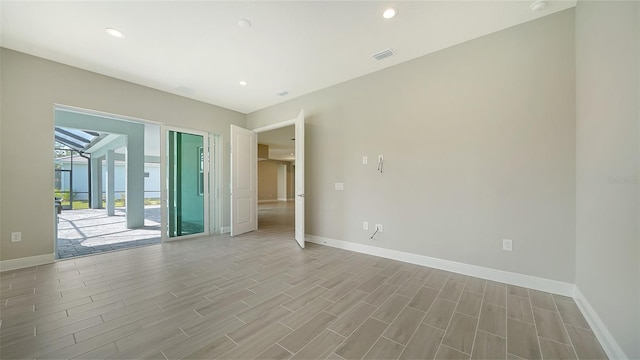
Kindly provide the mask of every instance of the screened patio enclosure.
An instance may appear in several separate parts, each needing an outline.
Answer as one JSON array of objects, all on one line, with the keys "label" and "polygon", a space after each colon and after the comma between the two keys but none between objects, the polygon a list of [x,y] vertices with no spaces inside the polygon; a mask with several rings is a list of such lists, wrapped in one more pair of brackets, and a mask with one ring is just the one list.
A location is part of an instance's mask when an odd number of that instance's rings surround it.
[{"label": "screened patio enclosure", "polygon": [[[56,252],[58,259],[160,242],[160,160],[159,145],[160,138],[159,126],[69,110],[57,108],[55,112],[54,181],[54,196],[62,211],[58,216],[56,235]],[[152,150],[145,146],[145,135],[149,136]]]}]

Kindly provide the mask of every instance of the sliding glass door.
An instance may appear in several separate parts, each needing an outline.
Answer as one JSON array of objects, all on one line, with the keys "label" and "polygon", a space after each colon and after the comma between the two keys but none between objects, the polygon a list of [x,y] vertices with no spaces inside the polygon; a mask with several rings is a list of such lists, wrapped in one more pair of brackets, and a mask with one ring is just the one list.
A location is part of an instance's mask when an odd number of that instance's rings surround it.
[{"label": "sliding glass door", "polygon": [[208,233],[208,190],[209,186],[207,138],[205,134],[190,133],[168,130],[167,135],[167,167],[168,207],[167,211],[168,221],[168,237],[171,238]]}]

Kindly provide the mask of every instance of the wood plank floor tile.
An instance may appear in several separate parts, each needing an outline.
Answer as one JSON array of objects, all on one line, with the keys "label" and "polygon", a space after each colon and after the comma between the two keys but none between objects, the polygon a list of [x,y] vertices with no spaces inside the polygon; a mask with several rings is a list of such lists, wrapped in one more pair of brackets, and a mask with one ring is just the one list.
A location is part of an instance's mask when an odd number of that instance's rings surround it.
[{"label": "wood plank floor tile", "polygon": [[376,307],[367,303],[361,302],[345,314],[338,320],[333,323],[328,329],[331,330],[345,337],[347,337],[354,331],[364,322],[368,319],[371,314],[376,310]]},{"label": "wood plank floor tile", "polygon": [[385,337],[403,345],[407,344],[416,329],[420,324],[425,316],[424,312],[410,307],[406,307],[389,326],[383,334]]},{"label": "wood plank floor tile", "polygon": [[439,291],[431,288],[426,287],[422,287],[411,300],[407,306],[426,312],[429,310],[434,301],[438,295]]},{"label": "wood plank floor tile", "polygon": [[478,317],[480,312],[482,300],[483,298],[482,294],[472,292],[468,291],[463,291],[455,311],[464,314],[475,317]]},{"label": "wood plank floor tile", "polygon": [[442,288],[438,297],[448,300],[457,302],[461,294],[466,283],[466,278],[462,277],[458,277],[450,276],[448,280],[447,280]]},{"label": "wood plank floor tile", "polygon": [[569,325],[566,327],[575,350],[579,359],[607,359],[606,354],[598,342],[593,332],[591,330]]},{"label": "wood plank floor tile", "polygon": [[507,308],[507,296],[506,287],[500,286],[492,282],[488,282],[485,288],[484,298],[484,302],[496,305],[502,307]]},{"label": "wood plank floor tile", "polygon": [[[182,358],[186,359],[202,359],[204,360],[215,359],[237,347],[238,345],[228,338],[229,337],[224,336],[217,339],[213,339],[206,344],[202,347],[195,350]],[[173,357],[165,356],[169,359],[174,359]]]},{"label": "wood plank floor tile", "polygon": [[280,319],[292,313],[291,311],[281,306],[269,310],[259,317],[231,332],[227,333],[228,337],[235,342],[238,343],[269,327]]},{"label": "wood plank floor tile", "polygon": [[422,323],[416,330],[413,336],[406,346],[399,358],[402,359],[434,359],[446,331]]},{"label": "wood plank floor tile", "polygon": [[442,343],[447,346],[465,353],[470,354],[472,350],[473,343],[478,321],[478,319],[470,316],[458,313],[454,313]]},{"label": "wood plank floor tile", "polygon": [[509,318],[507,320],[507,352],[526,359],[541,359],[539,340],[536,333],[534,324],[532,324]]},{"label": "wood plank floor tile", "polygon": [[284,359],[289,359],[292,355],[291,353],[278,344],[274,344],[274,345],[257,356],[253,359],[275,360]]},{"label": "wood plank floor tile", "polygon": [[327,292],[327,289],[323,288],[319,286],[316,286],[298,296],[282,304],[282,306],[286,307],[292,311],[297,311],[317,298]]},{"label": "wood plank floor tile", "polygon": [[424,281],[415,278],[411,278],[405,282],[396,292],[396,294],[411,298],[413,298],[424,285]]},{"label": "wood plank floor tile", "polygon": [[387,324],[375,319],[369,318],[335,350],[336,354],[345,359],[359,359],[363,357],[387,327]]},{"label": "wood plank floor tile", "polygon": [[374,318],[382,321],[387,323],[391,323],[404,308],[408,304],[411,299],[402,295],[394,294],[383,304],[380,306],[372,316]]},{"label": "wood plank floor tile", "polygon": [[506,359],[506,339],[498,336],[481,331],[477,331],[471,358],[480,360],[485,359]]},{"label": "wood plank floor tile", "polygon": [[467,291],[473,292],[479,294],[484,294],[487,281],[483,279],[473,277],[469,277],[465,286],[464,290]]},{"label": "wood plank floor tile", "polygon": [[544,310],[539,308],[533,308],[534,318],[538,336],[566,344],[571,344],[570,340],[560,316],[557,312]]},{"label": "wood plank floor tile", "polygon": [[445,345],[441,345],[436,355],[435,359],[450,360],[466,360],[470,359],[470,355],[461,352]]},{"label": "wood plank floor tile", "polygon": [[580,327],[587,329],[590,329],[589,325],[577,306],[573,301],[556,300],[555,302],[557,306],[560,315],[564,323],[575,326]]},{"label": "wood plank floor tile", "polygon": [[529,295],[531,302],[532,306],[538,308],[551,311],[557,311],[556,308],[555,303],[551,294],[540,291],[529,289]]},{"label": "wood plank floor tile", "polygon": [[456,302],[449,301],[444,299],[438,298],[434,302],[423,321],[424,323],[435,327],[444,330],[446,330],[453,315],[456,306]]},{"label": "wood plank floor tile", "polygon": [[529,323],[533,324],[534,321],[531,304],[529,299],[513,295],[508,295],[507,306],[507,316],[510,318]]},{"label": "wood plank floor tile", "polygon": [[371,304],[375,306],[379,306],[385,302],[399,287],[392,285],[388,283],[383,283],[363,300],[365,302]]},{"label": "wood plank floor tile", "polygon": [[548,339],[543,338],[539,338],[543,359],[577,359],[576,354],[572,346],[564,344],[559,343]]},{"label": "wood plank floor tile", "polygon": [[528,289],[519,286],[511,285],[507,285],[507,291],[509,295],[512,295],[529,299],[529,296]]},{"label": "wood plank floor tile", "polygon": [[338,317],[323,311],[318,314],[304,324],[299,327],[281,340],[279,342],[280,345],[292,353],[296,353],[306,345],[336,320]]},{"label": "wood plank floor tile", "polygon": [[310,359],[391,358],[414,359],[453,358],[548,358],[605,357],[604,353],[573,299],[449,272],[310,243],[303,250],[293,241],[291,227],[269,226],[231,239],[228,235],[193,239],[69,260],[0,274],[0,338],[1,358],[138,358],[142,359],[281,358]]},{"label": "wood plank floor tile", "polygon": [[500,307],[496,305],[489,303],[484,303],[482,306],[478,327],[478,329],[489,333],[503,337],[506,337],[506,308]]},{"label": "wood plank floor tile", "polygon": [[364,356],[365,359],[397,359],[404,349],[404,346],[383,337],[380,337],[374,344],[371,348]]},{"label": "wood plank floor tile", "polygon": [[333,352],[345,339],[345,338],[329,330],[325,330],[321,333],[291,358],[294,359],[300,360],[317,359],[323,359]]},{"label": "wood plank floor tile", "polygon": [[310,303],[290,314],[281,319],[280,322],[285,325],[292,329],[296,329],[318,314],[320,312],[327,309],[332,303],[332,302],[321,297],[318,297]]},{"label": "wood plank floor tile", "polygon": [[369,294],[360,290],[354,289],[336,301],[326,309],[326,311],[337,316],[341,316],[365,298],[369,296]]}]

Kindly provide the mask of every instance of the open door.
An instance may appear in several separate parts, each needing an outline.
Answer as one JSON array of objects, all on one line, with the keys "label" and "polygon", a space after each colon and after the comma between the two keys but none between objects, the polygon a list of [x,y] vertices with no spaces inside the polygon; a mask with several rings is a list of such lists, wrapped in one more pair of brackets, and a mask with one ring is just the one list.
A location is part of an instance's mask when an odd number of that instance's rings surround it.
[{"label": "open door", "polygon": [[295,238],[300,247],[305,248],[305,217],[304,154],[305,141],[304,110],[301,110],[296,119],[290,120],[251,131],[231,124],[231,236],[242,234],[257,229],[257,132],[267,131],[287,126],[295,125]]},{"label": "open door", "polygon": [[257,137],[255,132],[237,126],[231,125],[231,236],[237,235],[256,230],[257,228]]},{"label": "open door", "polygon": [[305,183],[304,175],[305,167],[304,168],[305,160],[304,153],[305,143],[304,110],[301,110],[295,121],[295,205],[295,239],[303,249],[305,246]]}]

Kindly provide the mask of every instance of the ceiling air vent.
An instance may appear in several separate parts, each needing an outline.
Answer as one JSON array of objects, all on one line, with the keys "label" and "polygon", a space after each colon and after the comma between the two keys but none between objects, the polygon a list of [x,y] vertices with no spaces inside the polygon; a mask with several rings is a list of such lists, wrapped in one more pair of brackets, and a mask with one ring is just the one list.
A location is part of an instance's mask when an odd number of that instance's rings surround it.
[{"label": "ceiling air vent", "polygon": [[380,52],[373,55],[372,55],[374,59],[379,60],[381,60],[391,56],[395,55],[395,54],[392,49],[387,49]]},{"label": "ceiling air vent", "polygon": [[288,91],[284,90],[286,91],[281,91],[275,94],[278,96],[284,96],[288,95]]}]

